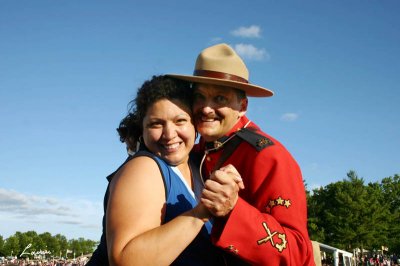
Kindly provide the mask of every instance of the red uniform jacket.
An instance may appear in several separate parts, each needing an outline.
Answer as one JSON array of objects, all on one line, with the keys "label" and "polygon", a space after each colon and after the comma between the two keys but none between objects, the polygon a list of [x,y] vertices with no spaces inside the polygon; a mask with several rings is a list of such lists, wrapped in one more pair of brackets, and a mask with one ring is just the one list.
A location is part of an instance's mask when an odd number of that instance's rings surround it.
[{"label": "red uniform jacket", "polygon": [[[249,139],[244,139],[229,157],[223,165],[232,164],[240,172],[246,189],[240,191],[238,202],[226,220],[216,218],[212,233],[212,240],[214,244],[232,253],[253,265],[314,265],[312,245],[308,235],[307,226],[307,207],[305,190],[299,166],[287,150],[277,141],[261,131],[254,123],[250,123],[246,128],[257,132]],[[223,147],[215,151],[209,151],[205,158],[202,171],[203,177],[208,177],[222,153]],[[245,126],[248,121],[247,117],[242,117],[227,136],[230,136]],[[205,144],[203,139],[196,148],[205,151],[210,143]]]}]

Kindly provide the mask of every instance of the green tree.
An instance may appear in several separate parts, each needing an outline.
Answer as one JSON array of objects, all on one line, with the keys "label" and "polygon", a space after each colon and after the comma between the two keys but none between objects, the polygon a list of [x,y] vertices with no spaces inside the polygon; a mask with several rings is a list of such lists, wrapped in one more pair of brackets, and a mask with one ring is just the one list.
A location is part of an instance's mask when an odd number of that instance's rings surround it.
[{"label": "green tree", "polygon": [[324,236],[317,236],[327,244],[343,249],[348,250],[359,247],[366,248],[375,247],[379,242],[381,245],[385,238],[388,226],[387,218],[388,216],[387,207],[382,200],[382,195],[377,184],[364,185],[364,180],[358,177],[354,171],[350,171],[347,175],[347,179],[327,185],[326,187],[315,190],[309,204],[311,211],[310,215],[316,225],[316,229]]},{"label": "green tree", "polygon": [[95,247],[97,243],[94,241],[90,240],[86,240],[83,238],[77,238],[79,239],[75,239],[69,240],[69,249],[73,251],[77,257],[81,255],[86,254],[93,252],[94,248]]},{"label": "green tree", "polygon": [[82,249],[80,254],[88,254],[93,252],[98,243],[96,241],[90,240],[86,240],[82,238],[80,238],[81,244]]},{"label": "green tree", "polygon": [[390,218],[390,214],[387,202],[385,200],[381,189],[378,183],[368,183],[369,203],[369,214],[366,220],[370,228],[369,240],[369,244],[371,248],[376,249],[381,249],[381,245],[387,245],[388,241],[388,234]]},{"label": "green tree", "polygon": [[396,174],[394,177],[387,177],[382,179],[381,186],[383,193],[384,200],[387,202],[390,213],[390,218],[388,232],[388,240],[387,244],[389,248],[389,251],[393,253],[400,254],[400,238],[399,240],[400,232],[400,222],[399,224],[400,218],[400,176]]},{"label": "green tree", "polygon": [[[17,256],[21,256],[21,254],[22,253],[23,253],[25,249],[26,254],[27,253],[32,251],[35,250],[35,243],[34,239],[37,237],[37,233],[34,231],[30,231],[23,233],[18,231],[18,232],[15,233],[15,235],[18,239],[18,242],[19,244]],[[29,257],[29,255],[25,254],[21,257]],[[27,247],[30,246],[30,248]]]},{"label": "green tree", "polygon": [[6,239],[4,246],[4,249],[3,249],[6,256],[15,256],[20,254],[19,251],[19,238],[14,235],[15,236],[10,236],[10,237]]},{"label": "green tree", "polygon": [[57,244],[59,247],[59,251],[58,249],[56,256],[61,256],[59,257],[65,256],[66,252],[69,247],[68,246],[68,241],[66,237],[60,234],[57,234],[55,237]]},{"label": "green tree", "polygon": [[[16,256],[20,256],[22,252],[26,253],[20,257],[27,257],[32,258],[31,253],[36,251],[45,250],[52,252],[48,257],[52,257],[65,256],[67,250],[72,250],[77,257],[83,254],[87,254],[93,252],[97,244],[95,241],[90,240],[86,240],[83,238],[69,240],[64,236],[60,234],[53,236],[50,233],[46,232],[39,235],[34,231],[30,231],[26,232],[17,232],[12,236],[5,240],[0,235],[0,255],[9,256],[11,255]],[[74,255],[69,253],[70,258]]]},{"label": "green tree", "polygon": [[323,205],[323,203],[319,202],[320,197],[323,192],[323,187],[316,189],[313,190],[313,193],[306,191],[308,210],[308,229],[310,237],[312,240],[317,241],[323,243],[325,240],[325,230],[323,226],[322,225],[320,213],[322,212],[321,209]]},{"label": "green tree", "polygon": [[6,254],[4,252],[4,246],[5,242],[2,235],[0,235],[0,256],[6,256]]},{"label": "green tree", "polygon": [[56,237],[54,235],[54,237],[48,232],[46,232],[39,235],[39,236],[44,243],[45,243],[46,247],[45,249],[48,251],[50,251],[52,256],[58,256],[60,249],[60,245],[58,242]]},{"label": "green tree", "polygon": [[72,250],[73,254],[77,255],[77,254],[79,255],[80,254],[82,250],[81,243],[79,240],[73,239],[68,241],[70,242],[68,243],[71,250]]}]

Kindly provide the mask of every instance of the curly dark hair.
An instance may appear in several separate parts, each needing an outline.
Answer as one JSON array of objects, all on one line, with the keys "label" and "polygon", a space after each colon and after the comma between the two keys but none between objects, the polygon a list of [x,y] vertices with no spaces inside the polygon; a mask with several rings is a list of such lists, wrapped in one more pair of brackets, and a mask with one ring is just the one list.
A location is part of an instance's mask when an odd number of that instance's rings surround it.
[{"label": "curly dark hair", "polygon": [[175,79],[162,75],[158,76],[154,76],[149,80],[145,81],[142,86],[138,89],[136,98],[129,103],[130,106],[128,115],[122,119],[117,129],[121,142],[125,142],[128,148],[133,151],[136,149],[136,145],[143,131],[143,120],[149,107],[160,99],[179,100],[190,108],[192,105],[193,92],[190,86],[190,83],[185,81]]}]

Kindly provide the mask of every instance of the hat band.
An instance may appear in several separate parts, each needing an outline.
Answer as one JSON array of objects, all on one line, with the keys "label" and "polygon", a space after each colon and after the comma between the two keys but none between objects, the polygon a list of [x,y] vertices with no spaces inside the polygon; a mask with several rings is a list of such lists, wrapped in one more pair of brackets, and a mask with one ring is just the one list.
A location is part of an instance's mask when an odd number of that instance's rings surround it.
[{"label": "hat band", "polygon": [[248,80],[238,76],[226,73],[214,71],[204,70],[195,70],[194,72],[194,76],[199,76],[213,78],[221,79],[239,82],[244,83],[248,83]]}]

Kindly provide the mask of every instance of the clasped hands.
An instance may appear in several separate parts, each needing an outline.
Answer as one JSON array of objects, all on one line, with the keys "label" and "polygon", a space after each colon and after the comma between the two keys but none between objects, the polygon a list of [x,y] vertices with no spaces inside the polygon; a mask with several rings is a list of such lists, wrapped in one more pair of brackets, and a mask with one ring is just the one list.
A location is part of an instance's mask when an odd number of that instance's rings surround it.
[{"label": "clasped hands", "polygon": [[244,189],[244,185],[241,177],[239,173],[234,166],[229,164],[212,173],[210,177],[205,183],[201,198],[201,202],[208,210],[213,216],[218,217],[224,217],[229,214],[236,204],[239,196],[239,190]]}]

